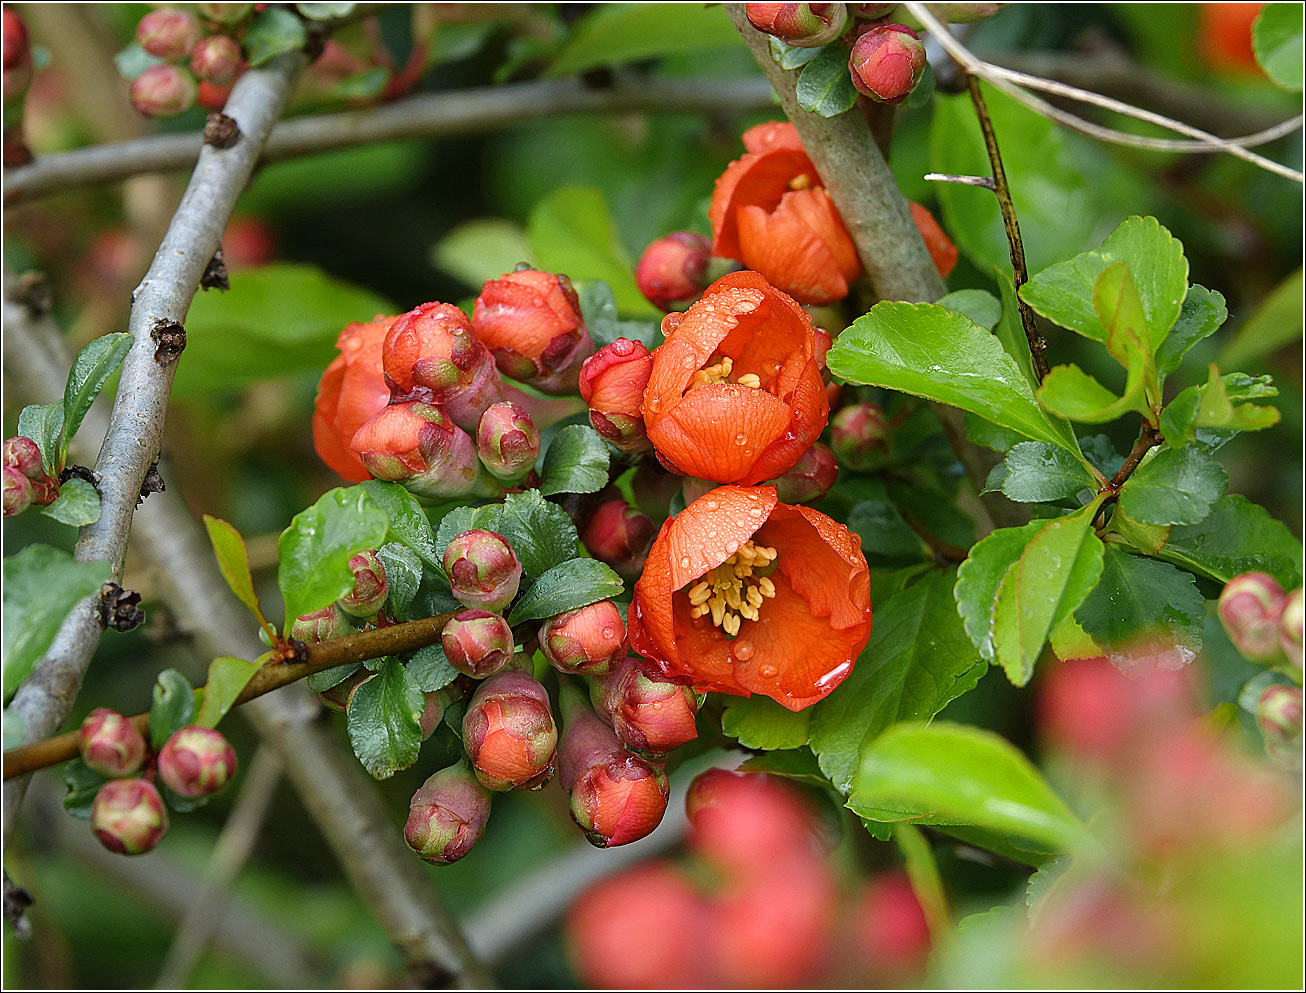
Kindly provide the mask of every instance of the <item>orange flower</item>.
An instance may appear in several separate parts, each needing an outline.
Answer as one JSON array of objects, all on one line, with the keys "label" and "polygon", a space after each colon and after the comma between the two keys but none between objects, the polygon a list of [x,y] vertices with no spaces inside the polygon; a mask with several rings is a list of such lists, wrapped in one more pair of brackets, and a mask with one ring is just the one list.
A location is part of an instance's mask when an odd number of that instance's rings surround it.
[{"label": "orange flower", "polygon": [[810,508],[779,503],[774,487],[724,486],[709,492],[663,525],[635,588],[627,619],[631,646],[670,675],[689,676],[697,689],[744,695],[762,693],[795,712],[819,701],[846,678],[869,638],[871,623],[869,572],[858,538],[839,523]]},{"label": "orange flower", "polygon": [[358,455],[349,448],[353,436],[362,425],[389,403],[390,391],[383,373],[382,345],[397,317],[378,316],[368,323],[349,323],[340,334],[336,344],[340,353],[325,370],[319,385],[312,422],[315,449],[323,462],[349,482],[360,482],[371,478]]},{"label": "orange flower", "polygon": [[955,244],[951,241],[928,209],[914,202],[909,201],[910,212],[913,220],[920,233],[928,251],[941,276],[945,278],[951,273],[958,259],[958,250]]},{"label": "orange flower", "polygon": [[685,314],[669,314],[661,325],[667,340],[654,351],[650,377],[644,395],[644,414],[648,435],[662,459],[684,474],[723,483],[753,484],[782,475],[809,449],[824,427],[830,409],[816,359],[814,330],[805,312],[787,295],[775,289],[758,273],[742,272],[727,275],[713,284]]}]

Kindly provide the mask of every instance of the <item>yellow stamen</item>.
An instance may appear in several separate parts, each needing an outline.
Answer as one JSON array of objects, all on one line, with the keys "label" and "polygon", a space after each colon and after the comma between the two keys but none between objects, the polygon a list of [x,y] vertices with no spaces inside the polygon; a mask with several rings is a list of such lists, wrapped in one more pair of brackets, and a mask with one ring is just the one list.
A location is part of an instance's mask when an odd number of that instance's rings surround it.
[{"label": "yellow stamen", "polygon": [[790,189],[795,191],[809,188],[812,185],[811,178],[808,174],[802,173],[791,180],[788,185]]},{"label": "yellow stamen", "polygon": [[760,389],[761,385],[761,381],[758,375],[752,373],[748,373],[738,377],[737,382],[743,386],[754,389]]},{"label": "yellow stamen", "polygon": [[776,548],[758,545],[750,540],[741,546],[720,565],[711,570],[685,591],[691,605],[690,616],[696,618],[710,615],[714,626],[719,627],[731,638],[738,636],[743,620],[757,621],[760,617],[760,609],[765,600],[776,596],[775,584],[768,576],[756,574],[754,570],[771,569],[778,556]]},{"label": "yellow stamen", "polygon": [[689,383],[690,388],[706,385],[710,385],[726,381],[731,373],[733,362],[729,357],[723,357],[718,363],[702,368],[694,374]]}]

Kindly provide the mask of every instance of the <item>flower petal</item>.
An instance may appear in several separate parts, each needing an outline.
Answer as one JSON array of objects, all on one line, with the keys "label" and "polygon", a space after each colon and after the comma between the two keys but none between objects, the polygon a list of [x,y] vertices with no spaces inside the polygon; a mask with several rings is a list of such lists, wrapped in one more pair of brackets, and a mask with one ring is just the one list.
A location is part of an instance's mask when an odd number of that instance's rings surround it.
[{"label": "flower petal", "polygon": [[807,507],[781,504],[773,511],[759,540],[784,551],[778,562],[779,571],[784,573],[793,589],[807,604],[812,616],[828,618],[831,627],[840,630],[866,623],[870,618],[869,571],[860,546],[860,537],[826,515]]},{"label": "flower petal", "polygon": [[[783,401],[762,390],[726,383],[691,388],[679,403],[648,427],[648,436],[658,450],[686,474],[724,483],[755,484],[770,476],[768,471],[758,472],[756,466],[759,456],[789,432],[794,414]],[[794,456],[795,461],[811,443],[810,439]]]},{"label": "flower petal", "polygon": [[795,125],[789,121],[769,121],[750,128],[742,134],[742,142],[748,152],[763,152],[783,148],[802,150],[803,147]]},{"label": "flower petal", "polygon": [[818,175],[808,156],[800,149],[784,147],[758,153],[750,152],[730,164],[716,182],[709,210],[709,218],[713,231],[712,251],[715,256],[743,261],[737,225],[737,212],[743,205],[759,206],[767,211],[773,210],[790,190],[790,183],[799,175],[809,175],[813,182],[818,181]]}]

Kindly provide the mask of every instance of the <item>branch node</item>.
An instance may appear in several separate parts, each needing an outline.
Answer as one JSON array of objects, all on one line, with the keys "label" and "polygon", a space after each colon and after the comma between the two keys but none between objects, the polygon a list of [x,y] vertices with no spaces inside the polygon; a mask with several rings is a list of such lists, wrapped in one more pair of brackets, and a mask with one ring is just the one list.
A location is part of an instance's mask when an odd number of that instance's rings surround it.
[{"label": "branch node", "polygon": [[148,469],[141,485],[136,505],[140,506],[144,499],[153,493],[164,492],[166,488],[164,481],[158,470],[158,462],[156,461]]},{"label": "branch node", "polygon": [[117,583],[111,582],[104,589],[98,606],[101,619],[105,627],[121,632],[132,630],[145,620],[146,615],[138,606],[142,596],[137,592],[125,589]]},{"label": "branch node", "polygon": [[203,142],[221,151],[233,147],[243,136],[236,122],[232,117],[220,112],[209,113],[203,132]]},{"label": "branch node", "polygon": [[205,290],[212,289],[217,289],[224,292],[230,289],[229,273],[225,263],[225,258],[223,250],[220,245],[208,263],[205,270],[200,279],[200,287]]},{"label": "branch node", "polygon": [[32,926],[25,912],[35,902],[29,892],[13,883],[5,870],[3,877],[3,918],[13,926],[16,938],[25,940],[31,936]]},{"label": "branch node", "polygon": [[176,360],[186,346],[186,332],[182,325],[165,319],[155,320],[151,328],[151,337],[157,346],[153,357],[157,363],[162,364]]},{"label": "branch node", "polygon": [[99,486],[102,477],[86,466],[73,464],[67,466],[59,473],[58,482],[60,486],[74,478],[79,478],[89,483],[101,497]]}]

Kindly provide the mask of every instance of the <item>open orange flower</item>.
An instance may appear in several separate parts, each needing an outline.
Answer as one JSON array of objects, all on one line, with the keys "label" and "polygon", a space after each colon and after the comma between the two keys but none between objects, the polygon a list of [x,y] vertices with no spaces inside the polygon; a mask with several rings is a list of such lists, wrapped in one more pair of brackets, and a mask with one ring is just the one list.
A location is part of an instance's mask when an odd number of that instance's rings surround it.
[{"label": "open orange flower", "polygon": [[737,272],[717,280],[685,314],[670,313],[661,324],[666,341],[654,351],[650,376],[644,395],[644,415],[648,435],[663,460],[684,474],[723,483],[753,484],[782,475],[807,451],[825,426],[830,409],[816,359],[814,328],[802,307],[755,272]]},{"label": "open orange flower", "polygon": [[358,454],[350,449],[350,443],[359,428],[389,403],[391,394],[383,372],[382,346],[397,317],[378,316],[368,323],[349,323],[341,332],[336,343],[340,353],[325,370],[319,385],[312,422],[315,449],[324,463],[349,482],[360,482],[371,478]]},{"label": "open orange flower", "polygon": [[846,678],[869,638],[871,623],[869,572],[857,535],[817,510],[780,503],[773,487],[724,486],[709,492],[663,525],[635,588],[627,619],[631,646],[671,676],[691,677],[696,688],[740,695],[763,694],[795,712],[819,701]]}]

